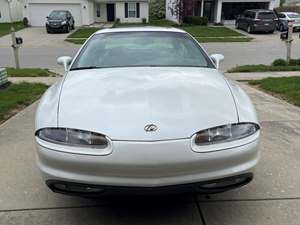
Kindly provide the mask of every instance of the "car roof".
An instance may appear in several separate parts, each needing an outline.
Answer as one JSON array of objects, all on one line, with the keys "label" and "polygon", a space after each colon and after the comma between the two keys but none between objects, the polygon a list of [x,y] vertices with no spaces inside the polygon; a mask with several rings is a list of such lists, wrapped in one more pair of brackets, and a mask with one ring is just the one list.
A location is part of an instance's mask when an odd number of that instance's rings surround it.
[{"label": "car roof", "polygon": [[186,32],[180,29],[175,28],[171,27],[168,28],[164,27],[159,27],[148,26],[144,27],[133,27],[119,28],[115,28],[103,29],[96,32],[96,34],[108,33],[123,32],[149,32],[153,31],[164,32],[173,32],[182,33],[186,33]]}]

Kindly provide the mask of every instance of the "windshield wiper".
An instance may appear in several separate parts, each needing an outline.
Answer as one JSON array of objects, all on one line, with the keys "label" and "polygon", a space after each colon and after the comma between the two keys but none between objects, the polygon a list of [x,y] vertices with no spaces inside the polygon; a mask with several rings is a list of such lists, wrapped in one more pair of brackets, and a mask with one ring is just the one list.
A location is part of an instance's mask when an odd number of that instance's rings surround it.
[{"label": "windshield wiper", "polygon": [[71,71],[76,70],[80,70],[95,69],[99,69],[103,67],[92,66],[88,66],[86,67],[82,67],[72,68],[70,69]]}]

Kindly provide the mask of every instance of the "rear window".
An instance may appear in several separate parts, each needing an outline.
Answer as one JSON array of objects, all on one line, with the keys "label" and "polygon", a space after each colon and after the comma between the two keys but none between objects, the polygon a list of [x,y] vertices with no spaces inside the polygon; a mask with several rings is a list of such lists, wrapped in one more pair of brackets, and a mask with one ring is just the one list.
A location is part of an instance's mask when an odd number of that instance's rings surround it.
[{"label": "rear window", "polygon": [[256,18],[261,19],[274,19],[274,17],[275,17],[273,12],[260,12],[259,14],[258,12],[258,17]]}]

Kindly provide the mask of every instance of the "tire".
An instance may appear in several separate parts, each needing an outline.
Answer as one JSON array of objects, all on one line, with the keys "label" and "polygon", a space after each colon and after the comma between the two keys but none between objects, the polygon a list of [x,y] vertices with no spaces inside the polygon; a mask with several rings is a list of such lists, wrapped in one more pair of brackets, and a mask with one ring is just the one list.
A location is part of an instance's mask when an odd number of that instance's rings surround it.
[{"label": "tire", "polygon": [[68,25],[66,25],[65,30],[66,33],[69,33],[70,31],[70,26]]},{"label": "tire", "polygon": [[75,30],[75,23],[73,21],[73,24],[71,28],[73,30]]},{"label": "tire", "polygon": [[239,24],[237,21],[235,24],[235,28],[238,29],[240,29]]},{"label": "tire", "polygon": [[46,29],[47,33],[50,34],[51,32],[51,30],[50,29]]},{"label": "tire", "polygon": [[248,25],[247,28],[247,33],[251,34],[253,32],[250,25]]},{"label": "tire", "polygon": [[268,33],[272,34],[276,31],[274,30],[272,30]]},{"label": "tire", "polygon": [[279,29],[280,32],[283,32],[284,31],[284,27],[283,24],[280,24]]}]

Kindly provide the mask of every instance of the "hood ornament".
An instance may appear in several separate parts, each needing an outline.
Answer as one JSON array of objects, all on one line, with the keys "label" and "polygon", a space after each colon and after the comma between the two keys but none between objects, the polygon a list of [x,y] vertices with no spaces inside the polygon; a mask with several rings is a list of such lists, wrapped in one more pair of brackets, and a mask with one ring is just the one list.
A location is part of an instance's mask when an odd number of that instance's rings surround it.
[{"label": "hood ornament", "polygon": [[144,129],[146,132],[154,132],[158,130],[158,127],[154,124],[149,124],[145,126]]}]

